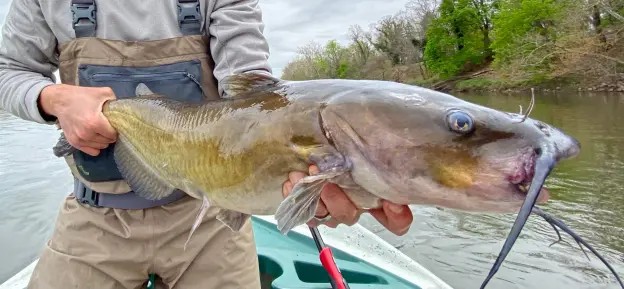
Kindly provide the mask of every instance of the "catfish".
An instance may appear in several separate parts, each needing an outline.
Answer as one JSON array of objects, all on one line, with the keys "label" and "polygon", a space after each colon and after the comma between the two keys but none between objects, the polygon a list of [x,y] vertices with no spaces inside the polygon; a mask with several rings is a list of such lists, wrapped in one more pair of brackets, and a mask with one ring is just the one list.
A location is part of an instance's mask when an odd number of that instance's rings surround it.
[{"label": "catfish", "polygon": [[[323,186],[328,183],[336,183],[359,209],[380,208],[382,199],[398,204],[431,206],[476,213],[519,213],[499,255],[482,286],[484,288],[497,271],[514,244],[531,213],[541,216],[557,230],[562,229],[597,255],[623,285],[617,273],[594,249],[558,219],[542,211],[536,204],[548,202],[549,194],[543,183],[558,163],[578,155],[582,146],[579,142],[556,127],[528,117],[534,105],[534,96],[526,113],[504,112],[465,101],[448,94],[420,87],[390,81],[335,79],[288,81],[260,73],[251,72],[227,76],[222,82],[227,98],[199,103],[183,103],[152,93],[146,86],[137,87],[137,96],[108,100],[101,111],[120,136],[114,146],[114,159],[124,180],[135,193],[147,199],[160,199],[179,189],[202,201],[203,205],[189,234],[187,243],[209,207],[219,208],[217,219],[234,231],[238,231],[251,215],[274,215],[280,232],[284,234],[314,217]],[[285,199],[282,194],[282,185],[291,171],[307,171],[310,165],[317,165],[319,173],[302,178]],[[53,151],[58,157],[71,155],[75,150],[62,135]]]}]

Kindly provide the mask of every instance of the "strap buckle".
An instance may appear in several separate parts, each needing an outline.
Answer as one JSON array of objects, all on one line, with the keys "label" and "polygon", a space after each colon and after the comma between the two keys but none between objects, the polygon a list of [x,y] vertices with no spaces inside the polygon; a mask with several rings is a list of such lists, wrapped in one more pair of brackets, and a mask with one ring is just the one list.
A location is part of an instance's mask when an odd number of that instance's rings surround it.
[{"label": "strap buckle", "polygon": [[179,200],[188,195],[185,192],[180,190],[176,190],[170,195],[159,200],[148,200],[138,195],[132,191],[127,193],[119,194],[115,194],[101,193],[93,190],[88,187],[82,182],[74,176],[74,189],[73,193],[77,201],[83,204],[87,204],[93,207],[100,208],[133,209],[145,209],[159,206],[163,206]]},{"label": "strap buckle", "polygon": [[76,34],[76,37],[86,37],[95,35],[96,23],[96,11],[97,11],[95,3],[91,1],[78,1],[74,0],[72,3],[71,8],[73,19],[72,24]]},{"label": "strap buckle", "polygon": [[82,182],[75,178],[74,184],[75,188],[74,193],[78,202],[85,204],[95,207],[101,207],[99,204],[99,199],[100,193],[97,192],[85,186]]},{"label": "strap buckle", "polygon": [[187,35],[193,35],[200,34],[201,30],[201,19],[200,4],[198,0],[178,0],[177,6],[178,10],[178,23],[181,30],[182,34]]}]

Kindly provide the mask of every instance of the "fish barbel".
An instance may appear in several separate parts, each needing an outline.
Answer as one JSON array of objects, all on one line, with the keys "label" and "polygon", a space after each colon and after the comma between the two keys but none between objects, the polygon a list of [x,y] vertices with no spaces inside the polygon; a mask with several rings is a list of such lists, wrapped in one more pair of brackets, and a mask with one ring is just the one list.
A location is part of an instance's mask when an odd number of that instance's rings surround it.
[{"label": "fish barbel", "polygon": [[[156,95],[121,98],[105,102],[102,112],[119,135],[114,147],[114,157],[120,172],[132,190],[147,199],[160,199],[179,189],[203,201],[202,211],[190,232],[190,237],[209,206],[219,207],[218,219],[236,232],[251,215],[275,215],[279,230],[285,234],[297,225],[304,224],[314,216],[323,185],[329,182],[339,185],[358,208],[368,209],[381,207],[381,199],[400,204],[426,205],[479,213],[519,213],[500,254],[483,284],[483,288],[496,272],[510,250],[532,212],[544,217],[555,228],[574,233],[553,217],[534,207],[536,202],[547,202],[549,194],[542,184],[558,162],[576,156],[580,151],[580,142],[554,127],[528,117],[534,102],[524,115],[500,111],[464,101],[447,94],[415,86],[386,81],[329,79],[302,81],[287,81],[260,74],[246,73],[227,77],[221,82],[229,98],[197,104],[183,103]],[[301,179],[285,199],[282,195],[282,185],[291,171],[307,171],[310,164],[316,165],[321,172]],[[67,156],[74,150],[62,136],[54,150],[56,156]],[[608,263],[601,259],[612,271],[621,282]],[[586,243],[574,235],[577,242]]]}]

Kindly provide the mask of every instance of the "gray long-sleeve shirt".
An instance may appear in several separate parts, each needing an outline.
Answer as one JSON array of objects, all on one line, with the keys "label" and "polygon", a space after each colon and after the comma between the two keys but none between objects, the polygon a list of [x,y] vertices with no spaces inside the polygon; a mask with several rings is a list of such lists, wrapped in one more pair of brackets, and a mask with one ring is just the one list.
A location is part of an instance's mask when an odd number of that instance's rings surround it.
[{"label": "gray long-sleeve shirt", "polygon": [[[37,102],[40,92],[45,87],[56,82],[54,73],[58,68],[57,45],[76,38],[72,27],[71,0],[13,0],[2,30],[2,43],[0,43],[0,102],[3,109],[14,115],[23,119],[40,123],[47,123],[39,113]],[[204,33],[211,36],[210,51],[215,63],[214,76],[218,81],[230,74],[251,71],[265,71],[271,74],[271,69],[268,63],[269,47],[263,35],[264,26],[258,0],[200,0],[200,4],[204,26]],[[181,36],[177,20],[177,1],[109,0],[97,1],[97,37],[109,39],[132,41],[161,39]],[[219,85],[219,93],[223,93],[221,85]]]}]

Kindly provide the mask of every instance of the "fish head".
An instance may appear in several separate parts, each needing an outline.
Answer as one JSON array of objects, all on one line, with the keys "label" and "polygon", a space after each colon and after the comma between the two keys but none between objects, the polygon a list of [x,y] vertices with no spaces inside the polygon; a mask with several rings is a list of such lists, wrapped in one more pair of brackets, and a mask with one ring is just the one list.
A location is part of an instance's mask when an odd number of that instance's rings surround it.
[{"label": "fish head", "polygon": [[[332,99],[322,111],[323,125],[333,144],[353,162],[352,179],[361,187],[380,198],[401,204],[421,204],[473,212],[517,212],[526,198],[530,188],[534,183],[536,202],[546,202],[549,197],[548,191],[542,187],[545,178],[557,161],[576,156],[580,150],[580,142],[558,129],[538,120],[527,118],[520,114],[500,111],[462,100],[447,94],[414,86],[396,83],[371,81],[366,85],[361,82],[351,90]],[[540,159],[545,165],[540,168]],[[535,175],[540,170],[540,176]]]}]

